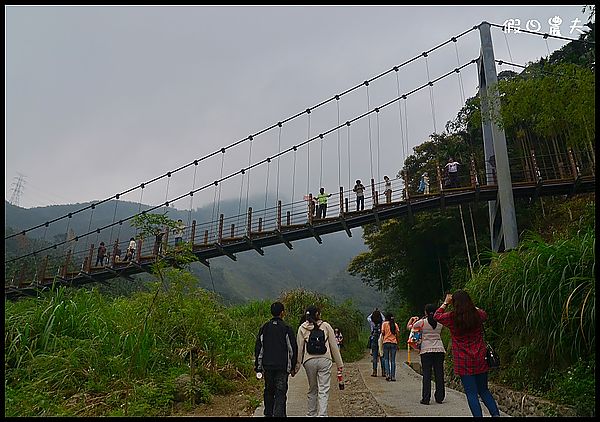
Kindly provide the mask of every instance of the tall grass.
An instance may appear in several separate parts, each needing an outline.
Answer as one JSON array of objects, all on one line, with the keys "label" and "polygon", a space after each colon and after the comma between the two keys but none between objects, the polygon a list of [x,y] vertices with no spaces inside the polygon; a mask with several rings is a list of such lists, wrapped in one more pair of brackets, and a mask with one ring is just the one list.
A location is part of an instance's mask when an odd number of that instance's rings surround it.
[{"label": "tall grass", "polygon": [[552,364],[564,365],[576,361],[578,357],[588,355],[595,350],[595,232],[584,231],[549,244],[536,235],[531,235],[523,241],[518,249],[496,256],[492,265],[481,270],[466,287],[473,293],[478,303],[490,313],[490,325],[495,333],[503,333],[497,340],[505,349],[518,350],[524,346],[547,358],[535,364],[542,367]]},{"label": "tall grass", "polygon": [[[107,298],[95,290],[59,288],[42,297],[25,299],[15,302],[5,301],[5,416],[169,416],[174,401],[176,380],[183,375],[191,376],[189,390],[190,404],[210,401],[212,396],[233,391],[247,385],[258,385],[253,375],[253,357],[256,335],[260,326],[270,318],[270,301],[260,301],[226,308],[213,293],[192,287],[196,281],[190,273],[174,269],[164,271],[164,283],[151,283],[151,292],[140,292],[126,298]],[[352,327],[359,312],[349,304],[335,305],[323,296],[328,305],[323,311],[332,323],[343,328],[350,339],[355,335]],[[290,302],[302,303],[291,295],[286,295]],[[290,324],[297,327],[297,323],[290,318]]]}]

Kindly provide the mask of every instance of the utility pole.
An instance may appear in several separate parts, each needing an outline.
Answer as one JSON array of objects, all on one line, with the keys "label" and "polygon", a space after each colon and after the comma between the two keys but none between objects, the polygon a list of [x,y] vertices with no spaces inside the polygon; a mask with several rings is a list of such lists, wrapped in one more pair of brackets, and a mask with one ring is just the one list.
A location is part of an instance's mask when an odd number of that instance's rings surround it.
[{"label": "utility pole", "polygon": [[20,197],[23,192],[24,186],[26,182],[25,179],[25,175],[20,173],[16,173],[19,175],[14,178],[16,180],[12,182],[11,186],[13,186],[11,198],[9,203],[19,207]]}]

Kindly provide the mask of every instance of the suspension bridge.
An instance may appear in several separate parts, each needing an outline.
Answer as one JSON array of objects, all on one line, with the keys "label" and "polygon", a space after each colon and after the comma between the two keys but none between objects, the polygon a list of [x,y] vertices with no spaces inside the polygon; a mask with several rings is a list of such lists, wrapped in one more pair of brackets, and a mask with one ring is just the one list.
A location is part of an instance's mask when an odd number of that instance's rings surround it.
[{"label": "suspension bridge", "polygon": [[[508,64],[517,67],[526,67],[515,63],[495,59],[491,38],[491,28],[505,29],[499,25],[483,22],[431,49],[347,90],[249,136],[169,172],[73,212],[7,236],[5,240],[43,230],[60,221],[70,222],[76,214],[90,213],[88,232],[7,260],[21,266],[17,276],[11,283],[5,283],[5,297],[11,299],[36,294],[57,285],[77,286],[110,280],[119,277],[131,280],[132,275],[151,271],[151,265],[163,257],[163,251],[178,249],[171,231],[159,240],[138,238],[135,242],[135,253],[125,261],[123,252],[128,248],[129,240],[117,238],[112,242],[112,228],[119,228],[137,215],[163,209],[178,201],[190,198],[190,216],[194,195],[213,188],[217,212],[210,221],[189,220],[178,236],[191,245],[191,250],[199,262],[210,267],[209,259],[224,256],[236,261],[236,254],[250,250],[263,255],[267,246],[284,244],[291,250],[295,241],[312,238],[320,244],[325,234],[344,231],[352,237],[351,229],[395,218],[412,218],[415,213],[480,201],[488,201],[492,249],[499,250],[514,248],[518,242],[513,198],[581,194],[595,191],[595,164],[593,152],[561,146],[537,152],[533,147],[517,156],[509,156],[504,131],[491,120],[483,119],[484,157],[471,156],[468,162],[460,162],[458,177],[450,182],[443,163],[438,163],[429,178],[429,187],[424,191],[418,189],[420,175],[411,175],[405,170],[391,180],[391,189],[375,177],[371,166],[371,180],[365,184],[364,207],[359,208],[351,183],[350,167],[348,171],[348,187],[341,184],[340,149],[341,132],[346,131],[350,156],[350,134],[354,123],[366,118],[369,122],[368,146],[371,165],[373,161],[373,144],[370,123],[372,117],[377,122],[376,133],[383,110],[398,106],[401,139],[406,138],[408,125],[406,103],[408,97],[422,90],[429,90],[435,132],[434,84],[446,78],[458,77],[461,100],[466,100],[460,71],[470,66],[477,66],[482,110],[499,110],[493,106],[498,97],[496,65]],[[301,200],[295,199],[295,182],[297,152],[319,141],[322,152],[323,141],[331,134],[337,134],[338,152],[338,189],[328,193],[327,206],[323,215],[315,213],[315,196],[303,194]],[[125,195],[139,190],[141,204],[144,188],[159,180],[167,180],[165,201],[139,213],[92,230],[94,210],[102,205],[115,204],[115,215],[119,199]],[[402,94],[398,83],[397,95],[380,105],[371,107],[368,88],[370,84],[387,75],[396,75],[403,66],[420,59],[425,60],[428,81],[424,84]],[[266,192],[268,198],[269,166],[277,162],[277,201],[269,208],[266,197],[264,209],[254,209],[250,206],[240,212],[245,187],[247,206],[251,171],[261,166],[267,168]],[[441,47],[454,44],[458,62],[436,79],[430,79],[427,57]],[[222,183],[237,178],[241,181],[239,201],[240,211],[236,216],[226,216],[218,211]],[[361,89],[366,91],[367,111],[344,122],[340,121],[339,105],[345,95]],[[308,138],[286,149],[281,149],[281,129],[285,124],[303,116],[308,118]],[[310,115],[329,102],[337,105],[338,114],[328,130],[310,137]],[[278,152],[252,164],[252,146],[262,134],[279,128]],[[279,196],[279,157],[293,154],[292,201],[284,203]],[[459,39],[472,31],[480,31],[481,49],[480,56],[460,64],[457,46]],[[242,144],[249,144],[248,164],[239,171],[223,175],[225,152]],[[169,184],[173,175],[187,168],[194,168],[192,188],[188,193],[168,199]],[[220,177],[196,188],[197,169],[200,163],[210,158],[221,156]],[[86,243],[87,238],[111,229],[111,240],[107,246],[109,261],[92,266],[97,245]],[[310,172],[310,153],[306,165]]]}]

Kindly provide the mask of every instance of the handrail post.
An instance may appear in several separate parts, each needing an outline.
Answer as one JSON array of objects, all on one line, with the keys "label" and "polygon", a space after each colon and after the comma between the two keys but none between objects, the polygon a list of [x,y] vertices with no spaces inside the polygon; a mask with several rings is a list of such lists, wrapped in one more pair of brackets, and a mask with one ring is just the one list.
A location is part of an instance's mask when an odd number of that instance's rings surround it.
[{"label": "handrail post", "polygon": [[312,193],[309,193],[308,199],[309,197],[308,204],[308,220],[310,225],[312,225],[313,221],[314,206],[313,197]]},{"label": "handrail post", "polygon": [[70,248],[67,253],[64,266],[63,266],[61,274],[62,278],[66,278],[66,277],[68,271],[68,267],[70,263],[71,253],[72,253]]},{"label": "handrail post", "polygon": [[196,230],[196,220],[192,220],[191,237],[190,242],[193,250],[195,238]]},{"label": "handrail post", "polygon": [[141,263],[141,255],[142,249],[143,239],[138,239],[137,246],[136,256],[137,260],[136,260],[138,264]]},{"label": "handrail post", "polygon": [[409,187],[409,182],[408,171],[404,171],[402,174],[403,180],[404,178],[405,194],[405,200],[408,202],[410,200]]},{"label": "handrail post", "polygon": [[224,214],[220,214],[219,220],[218,235],[218,243],[220,244],[222,243],[223,231]]},{"label": "handrail post", "polygon": [[[94,244],[91,244],[89,250],[86,263],[85,263],[84,267],[84,271],[89,273],[91,269],[91,263],[93,258]],[[114,258],[114,252],[113,254],[113,260]]]},{"label": "handrail post", "polygon": [[440,192],[441,194],[443,191],[443,182],[442,175],[439,164],[440,163],[436,164],[436,169],[438,180],[438,184]]},{"label": "handrail post", "polygon": [[371,178],[371,182],[372,200],[372,207],[376,206],[378,205],[377,194],[375,188],[374,180],[375,179]]},{"label": "handrail post", "polygon": [[344,206],[344,197],[343,188],[344,187],[340,186],[340,215],[343,215],[344,211],[343,204]]},{"label": "handrail post", "polygon": [[250,237],[251,237],[252,227],[252,207],[250,207],[248,208],[247,221],[247,236]]},{"label": "handrail post", "polygon": [[277,230],[281,231],[281,223],[282,211],[281,206],[282,208],[281,200],[278,200],[277,209]]},{"label": "handrail post", "polygon": [[286,216],[286,220],[287,226],[290,226],[291,224],[291,215],[290,211],[287,211]]}]

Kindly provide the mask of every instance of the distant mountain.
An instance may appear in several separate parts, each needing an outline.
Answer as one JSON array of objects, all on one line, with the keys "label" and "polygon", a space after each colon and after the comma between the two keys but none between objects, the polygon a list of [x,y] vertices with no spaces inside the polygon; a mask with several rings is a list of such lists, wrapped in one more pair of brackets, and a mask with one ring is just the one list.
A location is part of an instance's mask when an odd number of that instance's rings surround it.
[{"label": "distant mountain", "polygon": [[[380,293],[362,283],[360,279],[347,273],[346,269],[351,259],[366,249],[361,238],[362,229],[353,229],[351,239],[343,231],[322,236],[322,245],[312,238],[293,242],[293,249],[289,250],[285,245],[277,245],[264,248],[265,254],[261,256],[252,250],[237,254],[235,262],[227,257],[214,258],[210,260],[210,269],[199,263],[192,264],[191,270],[198,278],[200,287],[217,291],[228,303],[241,303],[255,299],[274,299],[284,291],[300,287],[324,293],[338,301],[350,299],[364,312],[372,310],[374,306],[381,306],[383,298]],[[68,228],[78,235],[128,217],[151,206],[122,201],[110,201],[95,208],[93,215],[89,210],[28,233],[30,239],[44,239],[51,244],[65,234]],[[27,209],[14,206],[5,201],[5,228],[7,234],[30,228],[82,208],[91,203],[58,205]],[[81,245],[97,244],[100,240],[112,242],[118,236],[121,241],[134,234],[134,230],[125,222],[121,227],[115,226],[113,230],[105,229],[101,233],[88,236]],[[191,218],[200,222],[210,220],[213,211],[211,206],[193,210]],[[238,201],[223,201],[219,210],[226,215],[238,215]],[[5,257],[24,253],[13,239],[5,242]],[[189,211],[168,208],[168,217],[188,221]],[[39,242],[29,242],[29,247],[43,244]],[[152,212],[164,212],[164,208]]]}]

